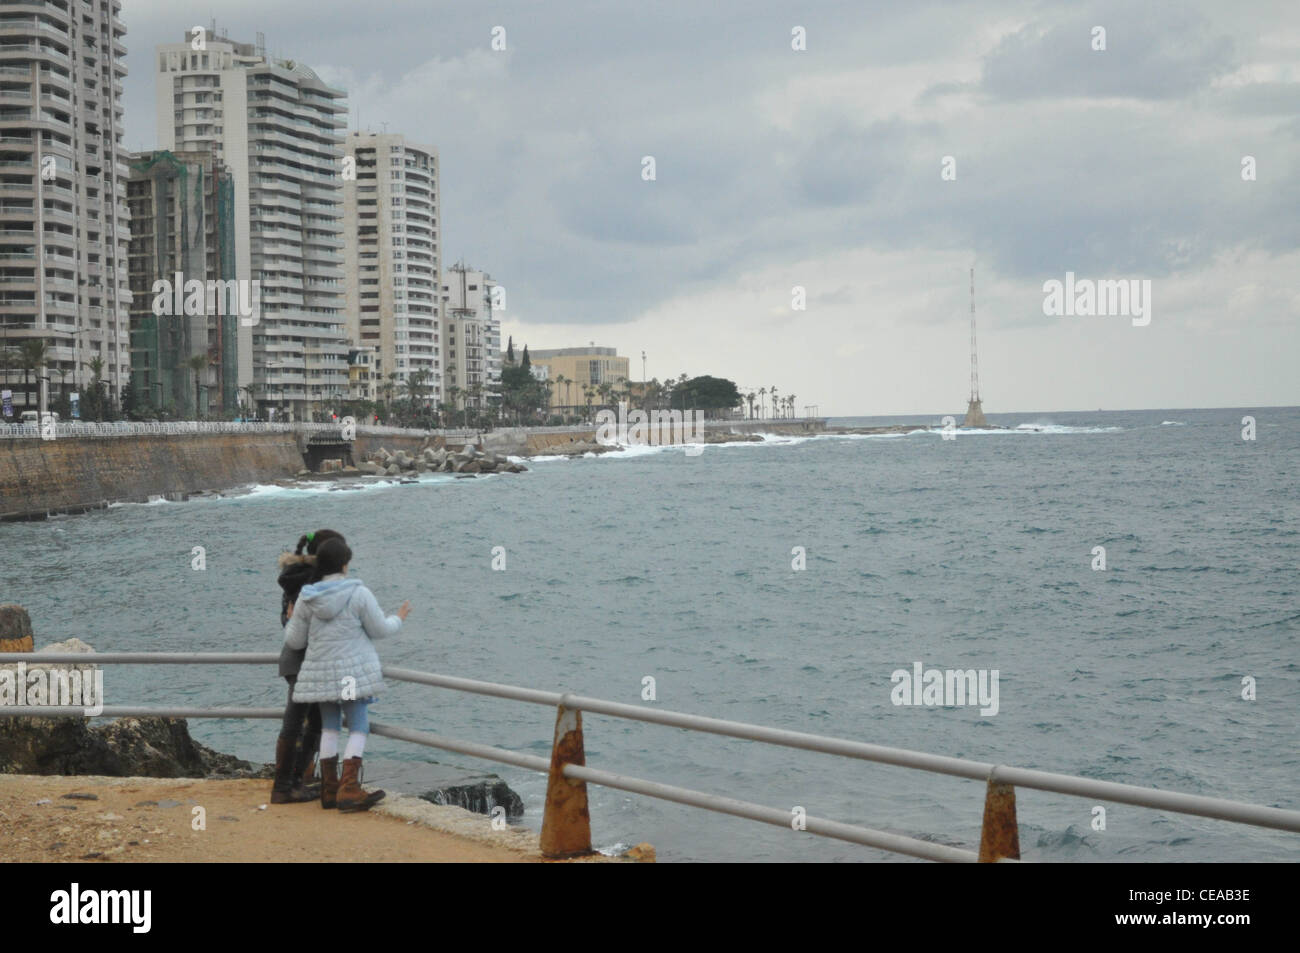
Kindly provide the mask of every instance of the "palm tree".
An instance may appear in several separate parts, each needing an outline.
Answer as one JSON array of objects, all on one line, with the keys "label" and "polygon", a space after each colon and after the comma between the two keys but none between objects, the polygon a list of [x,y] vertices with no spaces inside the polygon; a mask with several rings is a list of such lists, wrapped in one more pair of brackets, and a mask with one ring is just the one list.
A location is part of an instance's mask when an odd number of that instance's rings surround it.
[{"label": "palm tree", "polygon": [[195,401],[195,420],[204,418],[200,392],[202,381],[202,375],[210,360],[206,355],[193,355],[186,361],[186,365],[194,375]]},{"label": "palm tree", "polygon": [[563,387],[565,388],[565,398],[567,403],[567,385],[571,382],[561,374],[554,379],[554,384],[556,388]]},{"label": "palm tree", "polygon": [[611,393],[613,389],[613,385],[608,382],[601,382],[596,388],[601,398],[601,407],[608,405]]},{"label": "palm tree", "polygon": [[777,395],[777,389],[774,385],[770,387],[769,392],[772,401],[773,411],[773,418],[779,417],[779,407]]},{"label": "palm tree", "polygon": [[581,385],[584,394],[588,420],[591,420],[591,408],[593,401],[594,389],[590,383],[585,383]]},{"label": "palm tree", "polygon": [[[483,386],[479,383],[474,383],[468,389],[468,393],[474,405],[476,413],[476,421],[480,415],[482,403],[482,396]],[[469,424],[469,401],[466,405],[465,425],[468,430]]]},{"label": "palm tree", "polygon": [[102,422],[103,412],[103,394],[100,388],[100,382],[104,367],[104,360],[97,356],[90,360],[83,362],[82,366],[91,370],[92,378],[90,391],[94,393],[97,421]]},{"label": "palm tree", "polygon": [[750,392],[744,395],[744,399],[747,401],[749,409],[749,419],[754,419],[754,404],[756,395],[754,392]]},{"label": "palm tree", "polygon": [[447,394],[451,403],[451,410],[454,415],[456,408],[457,399],[458,400],[464,392],[458,386],[452,385],[447,388]]},{"label": "palm tree", "polygon": [[22,342],[20,349],[24,378],[25,409],[31,409],[33,401],[29,384],[29,372],[33,372],[39,386],[40,372],[45,367],[48,357],[48,346],[46,340],[42,338],[31,338]]},{"label": "palm tree", "polygon": [[791,394],[784,399],[787,410],[787,417],[793,419],[795,415],[795,395]]},{"label": "palm tree", "polygon": [[758,389],[759,403],[759,410],[760,420],[764,412],[765,399],[767,392],[767,388],[763,387]]},{"label": "palm tree", "polygon": [[7,348],[0,350],[0,371],[5,372],[3,384],[8,384],[8,371],[20,369],[22,364],[21,351],[11,349]]}]

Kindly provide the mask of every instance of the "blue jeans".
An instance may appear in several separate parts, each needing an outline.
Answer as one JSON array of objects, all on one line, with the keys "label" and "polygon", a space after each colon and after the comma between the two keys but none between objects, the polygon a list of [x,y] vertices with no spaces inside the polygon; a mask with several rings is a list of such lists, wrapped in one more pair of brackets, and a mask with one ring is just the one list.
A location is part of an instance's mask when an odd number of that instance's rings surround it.
[{"label": "blue jeans", "polygon": [[341,730],[341,719],[344,715],[350,732],[368,735],[368,705],[371,699],[362,699],[342,702],[320,702],[320,706],[322,730],[337,732]]}]

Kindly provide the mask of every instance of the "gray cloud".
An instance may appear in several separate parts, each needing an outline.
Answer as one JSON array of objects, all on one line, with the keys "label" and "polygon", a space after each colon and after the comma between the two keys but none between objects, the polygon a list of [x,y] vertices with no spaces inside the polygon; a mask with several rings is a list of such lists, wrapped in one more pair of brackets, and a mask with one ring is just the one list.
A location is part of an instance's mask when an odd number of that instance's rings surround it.
[{"label": "gray cloud", "polygon": [[[1300,17],[1293,2],[1238,9],[1213,2],[1048,4],[1013,0],[978,4],[921,3],[898,8],[835,0],[797,11],[779,2],[625,5],[588,2],[437,6],[398,0],[363,18],[339,0],[266,6],[230,0],[230,32],[243,40],[263,29],[269,46],[308,64],[352,93],[353,118],[439,147],[442,163],[444,256],[489,269],[509,287],[511,307],[532,322],[598,325],[630,320],[676,298],[732,289],[744,276],[778,272],[796,262],[840,261],[852,250],[908,255],[920,274],[953,283],[959,322],[962,279],[954,281],[948,257],[957,253],[1012,287],[1005,327],[1032,323],[1041,281],[1069,270],[1103,276],[1198,277],[1226,258],[1252,251],[1284,257],[1300,246],[1299,83],[1291,81]],[[132,146],[153,144],[152,47],[208,19],[204,4],[138,1],[123,10],[128,30],[127,141]],[[809,291],[819,308],[852,307],[858,275],[844,273]],[[953,308],[937,307],[912,319],[938,327],[954,320]],[[508,28],[509,52],[488,50],[489,30],[498,22]],[[1151,371],[1178,393],[1184,369],[1173,364]],[[1249,153],[1259,160],[1259,182],[1241,182],[1240,159]],[[790,27],[807,27],[809,51],[790,51]],[[1107,27],[1107,52],[1089,50],[1089,29]],[[658,181],[641,181],[641,156],[656,156]],[[942,156],[957,157],[957,181],[939,179]],[[888,314],[898,305],[874,300],[873,313]],[[795,388],[810,394],[821,370]],[[759,340],[749,360],[768,360]]]}]

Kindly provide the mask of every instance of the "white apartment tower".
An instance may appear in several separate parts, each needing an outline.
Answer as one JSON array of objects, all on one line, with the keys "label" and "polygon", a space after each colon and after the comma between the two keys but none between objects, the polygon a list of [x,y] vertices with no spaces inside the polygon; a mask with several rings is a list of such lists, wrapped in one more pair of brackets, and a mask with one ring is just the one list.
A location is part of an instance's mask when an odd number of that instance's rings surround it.
[{"label": "white apartment tower", "polygon": [[500,376],[500,320],[494,310],[494,289],[498,286],[489,274],[471,269],[461,263],[450,267],[444,274],[443,294],[445,371],[444,378],[444,398],[458,408],[468,407],[481,408],[488,407],[499,394]]},{"label": "white apartment tower", "polygon": [[260,318],[252,327],[240,322],[238,385],[251,388],[258,407],[298,420],[325,415],[348,395],[348,352],[344,311],[342,150],[346,92],[326,86],[306,65],[268,57],[261,45],[240,43],[196,29],[180,43],[160,45],[157,50],[157,125],[161,149],[195,151],[212,149],[231,171],[234,187],[236,277],[260,282]]},{"label": "white apartment tower", "polygon": [[382,397],[386,385],[394,385],[390,396],[401,396],[400,386],[418,372],[424,372],[424,392],[436,407],[443,389],[438,158],[435,148],[408,143],[402,135],[353,132],[347,135],[343,170],[347,331],[355,346],[374,348],[372,374]]},{"label": "white apartment tower", "polygon": [[[27,409],[37,410],[49,385],[68,393],[95,387],[88,362],[101,361],[98,381],[105,382],[111,399],[118,399],[130,371],[127,257],[129,234],[126,189],[128,170],[122,145],[123,29],[118,0],[7,0],[0,8],[0,389],[12,390],[14,416]],[[43,342],[43,359],[22,354]],[[31,386],[23,388],[24,368]]]}]

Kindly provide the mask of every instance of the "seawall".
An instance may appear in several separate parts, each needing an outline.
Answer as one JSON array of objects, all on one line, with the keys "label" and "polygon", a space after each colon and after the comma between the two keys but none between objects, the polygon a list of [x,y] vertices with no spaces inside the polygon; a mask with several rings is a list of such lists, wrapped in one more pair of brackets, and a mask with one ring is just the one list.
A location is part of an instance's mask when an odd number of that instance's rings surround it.
[{"label": "seawall", "polygon": [[176,497],[202,491],[215,491],[252,483],[265,483],[294,476],[304,466],[297,436],[292,433],[147,435],[100,438],[63,438],[52,440],[24,438],[0,438],[0,520],[39,518],[51,512],[79,512],[119,501],[143,502],[154,496]]},{"label": "seawall", "polygon": [[[255,432],[161,433],[103,436],[63,436],[50,440],[22,437],[0,437],[0,521],[39,518],[52,513],[82,512],[116,502],[146,502],[150,497],[181,498],[191,493],[220,491],[243,485],[291,479],[304,469],[308,435],[303,432]],[[480,434],[483,449],[514,455],[561,453],[568,444],[596,441],[595,428],[557,431],[518,428]],[[424,448],[460,450],[466,438],[433,434],[375,434],[358,432],[352,445],[353,461],[360,461],[379,448],[413,454]],[[707,422],[710,432],[758,432],[803,433],[824,431],[825,420],[811,421],[745,421]]]}]

